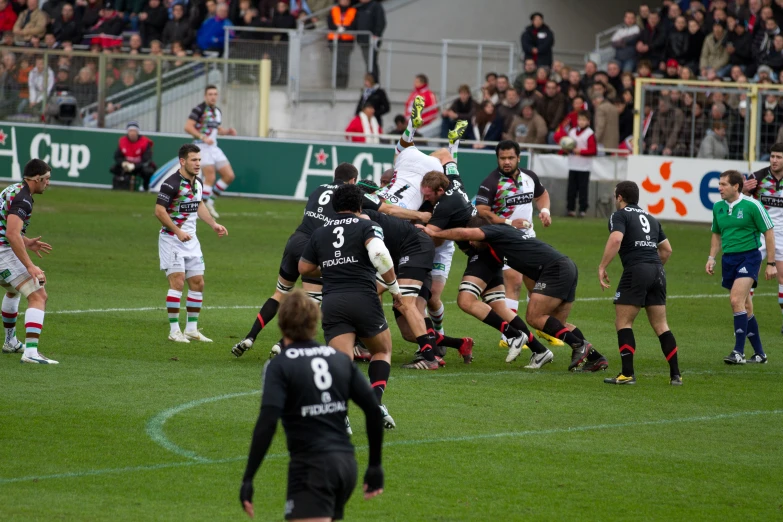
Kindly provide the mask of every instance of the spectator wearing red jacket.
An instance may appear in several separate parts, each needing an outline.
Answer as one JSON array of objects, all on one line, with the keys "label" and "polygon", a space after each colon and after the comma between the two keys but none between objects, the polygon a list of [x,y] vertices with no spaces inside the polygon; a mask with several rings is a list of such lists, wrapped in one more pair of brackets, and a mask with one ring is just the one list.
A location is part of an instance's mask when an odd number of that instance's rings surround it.
[{"label": "spectator wearing red jacket", "polygon": [[368,136],[346,136],[346,140],[358,143],[367,143],[376,144],[380,143],[379,135],[381,134],[380,126],[375,116],[375,107],[370,103],[365,103],[361,111],[354,117],[346,128],[346,133],[362,133]]},{"label": "spectator wearing red jacket", "polygon": [[132,121],[127,124],[127,135],[120,138],[114,157],[115,163],[109,171],[116,176],[138,176],[142,178],[144,191],[149,190],[150,179],[156,168],[152,161],[153,151],[153,143],[148,137],[140,135],[140,128],[137,122]]},{"label": "spectator wearing red jacket", "polygon": [[17,19],[17,15],[11,4],[8,0],[0,0],[0,32],[12,31]]},{"label": "spectator wearing red jacket", "polygon": [[580,111],[577,117],[577,126],[569,131],[569,136],[576,141],[576,148],[569,154],[568,161],[569,173],[567,193],[567,208],[569,217],[575,217],[577,193],[579,197],[579,217],[585,217],[589,205],[588,202],[589,180],[592,167],[592,157],[597,155],[597,143],[593,131],[590,127],[590,114],[586,111]]},{"label": "spectator wearing red jacket", "polygon": [[572,101],[572,111],[567,114],[555,131],[553,139],[555,144],[559,144],[560,140],[568,135],[571,129],[578,126],[578,113],[586,109],[584,99],[581,95],[576,95]]},{"label": "spectator wearing red jacket", "polygon": [[440,115],[437,106],[438,101],[435,95],[430,89],[428,85],[428,79],[426,75],[422,74],[418,74],[413,81],[414,88],[406,103],[405,119],[410,118],[414,100],[418,96],[423,96],[425,103],[422,113],[422,117],[424,125],[431,123]]}]

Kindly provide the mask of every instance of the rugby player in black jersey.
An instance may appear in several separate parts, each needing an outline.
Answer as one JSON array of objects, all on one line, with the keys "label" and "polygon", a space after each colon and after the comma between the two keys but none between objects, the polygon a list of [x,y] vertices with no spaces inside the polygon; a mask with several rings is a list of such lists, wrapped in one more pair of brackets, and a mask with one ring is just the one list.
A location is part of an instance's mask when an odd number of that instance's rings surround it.
[{"label": "rugby player in black jersey", "polygon": [[[242,341],[233,346],[231,352],[239,358],[244,352],[252,348],[259,334],[275,317],[282,297],[292,290],[299,276],[298,265],[302,252],[309,241],[311,234],[328,220],[336,218],[336,213],[332,207],[331,200],[336,189],[345,184],[355,184],[359,175],[356,167],[349,163],[342,163],[335,169],[334,180],[329,184],[320,185],[309,196],[301,223],[287,241],[282,258],[275,292],[264,304],[259,311],[251,329]],[[406,219],[429,219],[429,214],[404,209],[380,202],[377,197],[373,197],[376,203],[376,210]],[[320,304],[322,296],[320,279],[303,277],[303,287],[311,298]],[[280,352],[280,341],[272,349],[273,355]]]},{"label": "rugby player in black jersey", "polygon": [[[407,341],[417,343],[419,348],[412,363],[404,364],[402,368],[435,370],[445,363],[437,351],[439,338],[443,347],[451,346],[458,349],[466,363],[472,362],[472,338],[455,339],[436,334],[424,317],[426,303],[430,296],[431,276],[435,248],[431,239],[409,222],[368,209],[362,211],[373,221],[379,224],[383,230],[385,243],[390,253],[398,279],[402,296],[402,306],[394,309],[394,314],[403,337]],[[384,292],[387,285],[379,281],[381,288],[379,294]]]},{"label": "rugby player in black jersey", "polygon": [[649,322],[659,339],[661,348],[670,368],[670,384],[681,385],[682,381],[678,364],[676,339],[668,327],[666,312],[666,274],[663,266],[672,254],[672,248],[659,222],[638,205],[639,191],[637,184],[631,181],[624,181],[617,184],[614,194],[617,211],[610,216],[609,223],[610,235],[598,271],[599,281],[603,291],[611,287],[606,269],[618,252],[624,269],[615,294],[616,326],[622,365],[622,370],[618,377],[605,379],[608,384],[635,384],[633,360],[636,348],[632,326],[641,308],[645,307]]},{"label": "rugby player in black jersey", "polygon": [[[333,192],[332,205],[336,215],[313,233],[302,254],[298,268],[301,275],[308,277],[321,277],[323,282],[322,321],[325,340],[332,347],[352,357],[356,340],[360,339],[372,354],[368,370],[370,381],[380,404],[390,375],[392,344],[387,322],[376,289],[376,272],[380,274],[392,294],[395,306],[402,305],[400,288],[396,278],[391,256],[383,240],[383,230],[379,225],[369,220],[360,218],[362,206],[363,192],[354,185],[345,184]],[[393,429],[395,424],[386,407],[381,404],[386,429]]]},{"label": "rugby player in black jersey", "polygon": [[[483,258],[482,269],[486,270],[491,266],[487,260],[487,255],[494,259],[497,268],[501,268],[503,263],[535,281],[526,312],[526,322],[533,327],[562,340],[572,348],[572,356],[568,371],[575,371],[581,368],[591,351],[599,358],[604,357],[594,350],[578,329],[571,331],[565,326],[574,301],[578,277],[576,265],[566,256],[547,244],[526,234],[515,227],[504,224],[491,225],[486,218],[478,216],[471,218],[467,228],[456,228],[449,230],[435,231],[428,226],[425,230],[432,238],[447,239],[471,244],[479,252],[475,256],[478,262]],[[513,356],[510,342],[509,357]]]},{"label": "rugby player in black jersey", "polygon": [[278,323],[284,338],[284,352],[265,365],[260,414],[254,430],[249,456],[240,491],[240,502],[249,516],[253,517],[253,479],[272,442],[278,419],[282,419],[290,457],[285,513],[286,520],[339,520],[356,484],[357,474],[354,450],[345,428],[349,398],[365,412],[370,461],[364,477],[364,498],[369,499],[383,492],[384,480],[381,458],[383,433],[382,418],[375,395],[350,358],[331,347],[322,346],[314,340],[320,315],[318,307],[302,290],[296,290],[284,298],[280,306]]},{"label": "rugby player in black jersey", "polygon": [[[487,253],[471,247],[468,241],[456,241],[457,246],[468,255],[468,263],[459,288],[458,305],[462,310],[503,333],[509,340],[509,356],[505,359],[510,363],[519,355],[524,345],[528,344],[534,355],[528,367],[538,368],[552,360],[552,353],[532,336],[524,322],[506,306],[502,269]],[[456,163],[446,161],[445,170],[448,176],[438,172],[427,173],[422,182],[422,192],[425,200],[433,205],[433,214],[425,229],[429,235],[454,228],[466,227],[472,218],[479,214],[463,189],[463,185]],[[444,240],[434,236],[435,245],[442,244]],[[521,221],[516,226],[524,225]]]}]

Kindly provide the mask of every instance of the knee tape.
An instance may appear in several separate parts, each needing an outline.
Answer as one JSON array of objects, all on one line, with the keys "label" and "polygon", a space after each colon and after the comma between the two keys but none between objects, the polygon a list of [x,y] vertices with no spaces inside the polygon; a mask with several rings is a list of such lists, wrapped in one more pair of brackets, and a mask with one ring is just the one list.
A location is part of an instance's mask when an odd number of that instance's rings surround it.
[{"label": "knee tape", "polygon": [[465,292],[475,295],[476,299],[480,299],[482,290],[479,286],[470,282],[464,281],[459,284],[459,292]]}]

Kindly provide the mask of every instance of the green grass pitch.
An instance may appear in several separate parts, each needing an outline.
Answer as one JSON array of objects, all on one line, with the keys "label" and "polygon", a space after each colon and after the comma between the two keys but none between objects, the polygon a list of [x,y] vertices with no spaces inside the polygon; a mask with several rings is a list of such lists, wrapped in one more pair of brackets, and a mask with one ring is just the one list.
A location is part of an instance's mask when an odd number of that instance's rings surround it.
[{"label": "green grass pitch", "polygon": [[[674,252],[668,268],[670,325],[678,341],[684,387],[669,387],[668,370],[656,338],[642,316],[637,323],[636,387],[610,387],[601,380],[620,371],[610,292],[601,293],[596,271],[608,232],[605,220],[567,220],[557,216],[551,229],[539,229],[539,236],[573,258],[582,272],[572,320],[610,361],[609,371],[599,374],[568,374],[566,349],[555,347],[555,362],[540,371],[523,370],[528,351],[514,365],[505,364],[497,332],[460,312],[454,300],[465,259],[457,252],[445,298],[447,333],[476,337],[475,362],[468,367],[451,351],[446,368],[432,373],[400,370],[414,351],[393,326],[394,365],[385,400],[399,427],[385,438],[386,492],[367,502],[356,491],[346,510],[348,520],[439,521],[477,520],[770,520],[783,518],[782,487],[781,316],[774,282],[761,281],[756,307],[770,364],[730,368],[721,361],[733,345],[731,314],[726,293],[704,271],[710,236],[707,226],[666,224]],[[48,275],[49,304],[40,346],[42,353],[61,362],[56,368],[21,365],[17,354],[0,356],[0,520],[242,520],[238,492],[251,433],[258,411],[261,366],[278,334],[275,322],[261,335],[255,349],[237,360],[228,351],[247,331],[258,308],[273,291],[283,245],[301,217],[303,204],[226,198],[217,204],[230,235],[219,240],[203,223],[198,227],[208,270],[200,326],[214,344],[179,345],[167,341],[166,279],[158,269],[158,224],[153,216],[154,196],[53,187],[37,199],[29,233],[53,244],[54,252],[40,263]],[[280,429],[269,455],[255,480],[257,520],[282,520],[288,458]],[[366,443],[361,412],[351,409],[361,478],[366,464]],[[616,259],[609,272],[616,283],[621,269]]]}]

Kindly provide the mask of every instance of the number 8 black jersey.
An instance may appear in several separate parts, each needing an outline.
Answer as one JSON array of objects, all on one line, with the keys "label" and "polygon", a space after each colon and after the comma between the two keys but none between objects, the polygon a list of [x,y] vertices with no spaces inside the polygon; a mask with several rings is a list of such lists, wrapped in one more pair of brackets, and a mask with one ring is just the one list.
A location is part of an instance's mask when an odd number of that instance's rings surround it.
[{"label": "number 8 black jersey", "polygon": [[313,232],[309,242],[302,254],[302,260],[320,266],[322,275],[324,296],[333,293],[360,292],[370,292],[376,296],[376,270],[369,257],[365,244],[370,239],[375,238],[384,239],[382,228],[375,222],[360,218],[350,213],[337,214],[337,218],[329,221],[322,227]]},{"label": "number 8 black jersey", "polygon": [[650,263],[661,264],[658,252],[658,245],[667,239],[659,222],[637,205],[629,205],[624,208],[613,213],[609,220],[609,228],[610,232],[618,231],[624,234],[619,252],[620,258],[624,268],[643,263]]},{"label": "number 8 black jersey", "polygon": [[299,342],[285,347],[280,355],[271,360],[264,368],[262,406],[272,406],[282,409],[282,422],[286,433],[289,451],[292,456],[299,454],[321,454],[340,451],[353,453],[354,449],[345,430],[345,419],[348,409],[348,400],[352,399],[363,407],[376,401],[368,382],[348,357],[332,348],[313,342]]},{"label": "number 8 black jersey", "polygon": [[300,225],[296,230],[309,236],[317,229],[324,225],[328,220],[337,218],[337,214],[333,209],[331,199],[333,194],[343,183],[337,183],[331,184],[325,184],[320,186],[310,194],[304,212],[304,216]]}]

